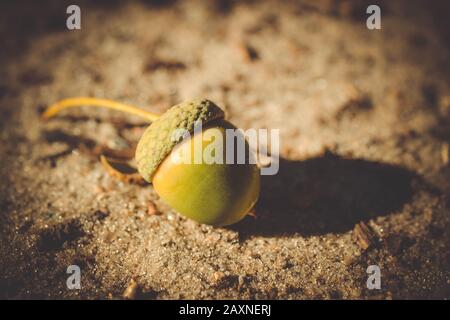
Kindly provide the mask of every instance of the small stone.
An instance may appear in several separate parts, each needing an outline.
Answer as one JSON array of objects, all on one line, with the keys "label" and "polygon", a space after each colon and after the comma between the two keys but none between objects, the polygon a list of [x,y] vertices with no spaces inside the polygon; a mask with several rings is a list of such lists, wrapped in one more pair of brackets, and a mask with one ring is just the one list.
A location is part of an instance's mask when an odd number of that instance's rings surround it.
[{"label": "small stone", "polygon": [[135,280],[133,279],[131,279],[130,283],[129,283],[127,288],[124,291],[122,295],[123,298],[125,299],[129,299],[131,300],[136,298],[139,288],[139,286]]},{"label": "small stone", "polygon": [[215,284],[219,283],[225,276],[226,275],[222,272],[218,271],[213,273],[213,280]]},{"label": "small stone", "polygon": [[347,266],[351,265],[351,264],[353,261],[354,260],[352,256],[350,255],[345,255],[343,259],[343,263]]},{"label": "small stone", "polygon": [[245,282],[245,276],[241,275],[239,275],[238,278],[238,290],[241,289]]},{"label": "small stone", "polygon": [[356,224],[353,230],[352,237],[352,238],[358,245],[362,250],[366,250],[374,243],[375,235],[368,225],[363,222],[359,222],[361,223]]},{"label": "small stone", "polygon": [[149,201],[147,207],[147,214],[151,216],[153,215],[157,215],[159,212],[155,204],[151,201]]},{"label": "small stone", "polygon": [[443,164],[446,165],[449,163],[449,145],[448,143],[444,143],[441,147],[441,156]]},{"label": "small stone", "polygon": [[238,43],[237,47],[243,60],[248,63],[259,59],[259,55],[257,51],[254,47],[249,44],[244,42],[239,42],[241,43]]}]

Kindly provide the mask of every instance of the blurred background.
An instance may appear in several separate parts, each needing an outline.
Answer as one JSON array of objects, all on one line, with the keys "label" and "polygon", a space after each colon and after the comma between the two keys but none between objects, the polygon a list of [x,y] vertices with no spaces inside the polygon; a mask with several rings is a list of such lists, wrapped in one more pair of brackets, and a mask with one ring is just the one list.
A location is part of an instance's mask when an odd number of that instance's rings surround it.
[{"label": "blurred background", "polygon": [[[0,131],[0,298],[129,298],[127,288],[135,288],[132,298],[361,299],[450,298],[450,267],[449,236],[450,190],[449,147],[450,139],[450,37],[448,1],[367,1],[363,0],[279,1],[77,1],[81,11],[81,30],[66,29],[66,9],[72,1],[2,1],[0,5]],[[103,153],[132,162],[133,148],[147,125],[134,118],[106,110],[75,109],[45,124],[39,118],[46,105],[71,96],[89,96],[112,99],[162,113],[176,103],[194,97],[207,97],[226,110],[227,118],[241,128],[280,128],[282,162],[278,176],[263,177],[261,198],[255,209],[255,215],[230,228],[212,228],[184,219],[160,201],[151,186],[119,181],[107,173],[97,159]],[[82,290],[66,289],[66,267],[75,264],[82,269]],[[381,267],[382,289],[368,290],[366,268],[373,263]],[[372,3],[381,7],[381,30],[368,30],[366,9]]]}]

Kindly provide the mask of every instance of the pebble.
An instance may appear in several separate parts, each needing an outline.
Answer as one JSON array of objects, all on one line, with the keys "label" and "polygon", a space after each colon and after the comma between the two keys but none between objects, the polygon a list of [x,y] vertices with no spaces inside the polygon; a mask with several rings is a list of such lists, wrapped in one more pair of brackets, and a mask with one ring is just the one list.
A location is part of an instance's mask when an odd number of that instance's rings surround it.
[{"label": "pebble", "polygon": [[127,288],[124,291],[122,295],[123,298],[126,299],[131,299],[129,300],[135,299],[139,288],[139,286],[135,280],[133,279],[131,279],[130,283],[129,283]]}]

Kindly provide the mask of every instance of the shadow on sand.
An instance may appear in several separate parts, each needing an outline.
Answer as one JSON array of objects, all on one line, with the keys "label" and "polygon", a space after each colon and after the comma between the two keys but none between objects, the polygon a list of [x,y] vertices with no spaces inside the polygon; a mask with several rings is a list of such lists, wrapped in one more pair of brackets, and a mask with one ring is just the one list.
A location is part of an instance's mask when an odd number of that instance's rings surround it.
[{"label": "shadow on sand", "polygon": [[333,154],[327,154],[320,157],[302,161],[280,160],[280,170],[278,174],[273,176],[262,176],[262,187],[260,197],[256,207],[257,218],[249,217],[230,228],[240,233],[241,238],[247,238],[254,235],[273,236],[286,236],[296,233],[306,236],[318,235],[329,233],[343,233],[353,228],[356,223],[368,220],[377,216],[389,214],[401,209],[403,205],[411,199],[412,194],[411,185],[412,179],[416,176],[413,172],[397,166],[359,159],[345,159]]}]

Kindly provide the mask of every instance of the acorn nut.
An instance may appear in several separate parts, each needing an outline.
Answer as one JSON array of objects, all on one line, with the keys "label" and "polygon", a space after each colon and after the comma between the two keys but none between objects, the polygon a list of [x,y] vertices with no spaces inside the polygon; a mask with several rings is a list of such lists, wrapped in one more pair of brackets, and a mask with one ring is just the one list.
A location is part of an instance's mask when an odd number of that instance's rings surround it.
[{"label": "acorn nut", "polygon": [[[138,171],[146,181],[153,184],[155,190],[162,200],[179,213],[200,223],[218,226],[230,225],[244,218],[257,201],[260,189],[260,173],[255,161],[250,161],[252,155],[247,141],[242,137],[245,148],[245,162],[228,161],[227,154],[231,150],[227,147],[228,139],[239,139],[239,135],[226,135],[227,129],[238,130],[235,126],[224,119],[224,111],[208,99],[199,99],[186,101],[172,107],[159,117],[146,111],[112,101],[89,98],[72,98],[57,103],[49,108],[44,114],[44,118],[49,118],[64,108],[82,104],[94,106],[104,106],[144,117],[152,122],[139,141],[135,155]],[[222,159],[222,161],[205,161],[203,156],[212,150],[214,159]],[[234,146],[233,159],[238,151],[235,147],[239,144],[234,141],[230,145]],[[182,131],[183,135],[175,134]]]}]

